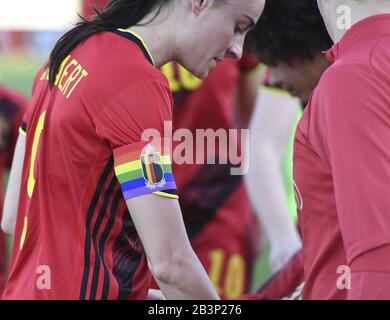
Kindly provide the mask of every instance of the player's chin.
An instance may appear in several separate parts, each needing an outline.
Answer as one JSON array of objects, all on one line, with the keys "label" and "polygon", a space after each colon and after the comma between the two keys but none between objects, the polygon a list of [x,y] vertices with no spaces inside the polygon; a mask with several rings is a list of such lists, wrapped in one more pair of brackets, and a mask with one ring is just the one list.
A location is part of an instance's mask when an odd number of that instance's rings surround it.
[{"label": "player's chin", "polygon": [[206,79],[212,69],[215,67],[213,66],[206,66],[208,67],[199,68],[199,69],[194,71],[193,73],[196,77],[200,79]]},{"label": "player's chin", "polygon": [[208,75],[210,70],[204,70],[200,72],[194,74],[197,78],[202,79],[206,79]]}]

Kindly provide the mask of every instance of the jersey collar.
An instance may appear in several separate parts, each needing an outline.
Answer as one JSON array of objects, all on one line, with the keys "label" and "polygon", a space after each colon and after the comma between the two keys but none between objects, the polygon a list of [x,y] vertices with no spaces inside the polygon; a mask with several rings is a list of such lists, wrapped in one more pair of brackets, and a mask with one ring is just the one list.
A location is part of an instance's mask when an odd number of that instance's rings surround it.
[{"label": "jersey collar", "polygon": [[326,56],[330,62],[334,62],[342,53],[347,51],[351,48],[367,40],[385,36],[386,35],[390,35],[390,14],[378,14],[380,15],[375,15],[362,20],[352,26],[352,28],[345,33],[341,40],[337,43],[330,49],[324,52]]},{"label": "jersey collar", "polygon": [[131,41],[137,45],[141,50],[148,61],[154,66],[155,66],[155,64],[152,56],[149,49],[148,48],[141,36],[134,32],[126,29],[118,29],[113,31],[115,33]]}]

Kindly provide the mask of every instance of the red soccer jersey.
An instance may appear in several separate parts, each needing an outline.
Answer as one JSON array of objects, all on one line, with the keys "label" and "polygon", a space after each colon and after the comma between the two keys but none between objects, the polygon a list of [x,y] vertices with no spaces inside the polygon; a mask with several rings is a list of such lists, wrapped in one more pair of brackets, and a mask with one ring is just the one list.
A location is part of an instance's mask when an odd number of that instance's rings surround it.
[{"label": "red soccer jersey", "polygon": [[146,299],[150,278],[145,253],[126,206],[125,199],[152,193],[175,198],[175,186],[170,167],[170,155],[157,142],[140,141],[144,130],[153,128],[163,133],[163,121],[172,121],[172,98],[166,78],[153,66],[153,61],[141,39],[133,33],[118,31],[96,34],[72,51],[62,64],[58,73],[53,90],[49,89],[47,69],[41,69],[34,83],[32,102],[26,117],[26,151],[10,275],[4,294],[5,299]]},{"label": "red soccer jersey", "polygon": [[294,153],[294,173],[299,211],[299,225],[303,239],[303,254],[305,281],[303,292],[303,299],[390,298],[390,258],[390,216],[389,212],[390,204],[389,190],[390,174],[390,55],[390,15],[377,15],[364,20],[356,24],[344,36],[340,42],[326,53],[333,63],[325,72],[313,94],[297,128]]}]

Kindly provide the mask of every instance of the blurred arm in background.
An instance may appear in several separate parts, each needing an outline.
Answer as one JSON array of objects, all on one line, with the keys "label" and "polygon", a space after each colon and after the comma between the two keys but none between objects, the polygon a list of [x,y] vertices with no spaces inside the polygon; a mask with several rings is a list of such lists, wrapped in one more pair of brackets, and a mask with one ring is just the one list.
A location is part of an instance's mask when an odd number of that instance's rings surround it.
[{"label": "blurred arm in background", "polygon": [[270,265],[274,273],[280,270],[301,247],[301,241],[297,229],[289,215],[282,165],[285,154],[292,135],[292,131],[296,122],[299,103],[297,99],[270,90],[265,88],[258,97],[254,113],[250,123],[249,172],[245,177],[248,193],[252,204],[255,210],[260,224],[271,246],[270,259]]},{"label": "blurred arm in background", "polygon": [[9,176],[8,185],[5,197],[1,227],[4,232],[12,236],[14,232],[15,228],[16,218],[17,213],[22,173],[25,150],[25,137],[20,134],[16,144],[11,170]]}]

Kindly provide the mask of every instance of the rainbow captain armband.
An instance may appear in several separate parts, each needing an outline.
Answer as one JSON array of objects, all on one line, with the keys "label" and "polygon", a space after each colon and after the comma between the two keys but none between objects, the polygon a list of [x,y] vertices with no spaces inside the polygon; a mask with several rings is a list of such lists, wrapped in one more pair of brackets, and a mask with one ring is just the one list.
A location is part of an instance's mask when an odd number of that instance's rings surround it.
[{"label": "rainbow captain armband", "polygon": [[170,152],[170,143],[168,139],[157,139],[150,142],[141,142],[121,147],[114,150],[114,159],[115,173],[122,189],[125,200],[152,193],[157,195],[175,199],[178,199],[176,190],[176,186],[172,172]]}]

